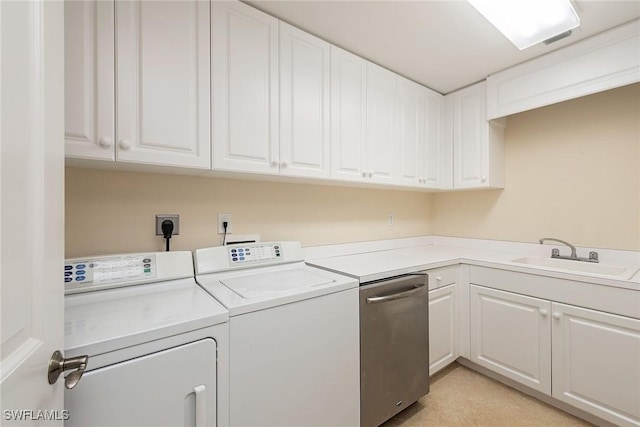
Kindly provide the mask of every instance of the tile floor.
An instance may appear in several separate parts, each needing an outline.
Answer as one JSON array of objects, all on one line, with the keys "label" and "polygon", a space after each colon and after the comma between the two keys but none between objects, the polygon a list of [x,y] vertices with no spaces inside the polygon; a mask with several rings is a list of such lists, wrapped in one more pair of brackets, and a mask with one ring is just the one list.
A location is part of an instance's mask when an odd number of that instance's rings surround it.
[{"label": "tile floor", "polygon": [[430,393],[382,425],[382,427],[504,427],[538,427],[593,426],[591,424],[553,407],[458,364],[454,363],[431,378]]}]

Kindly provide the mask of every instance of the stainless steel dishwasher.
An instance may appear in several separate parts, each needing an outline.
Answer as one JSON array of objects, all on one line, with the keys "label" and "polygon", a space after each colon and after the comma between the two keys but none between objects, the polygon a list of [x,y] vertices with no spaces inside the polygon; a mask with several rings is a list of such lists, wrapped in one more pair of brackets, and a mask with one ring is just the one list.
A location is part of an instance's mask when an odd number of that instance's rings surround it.
[{"label": "stainless steel dishwasher", "polygon": [[378,426],[429,392],[428,283],[427,273],[412,273],[391,278],[360,284],[360,347],[361,369],[361,426],[366,427]]}]

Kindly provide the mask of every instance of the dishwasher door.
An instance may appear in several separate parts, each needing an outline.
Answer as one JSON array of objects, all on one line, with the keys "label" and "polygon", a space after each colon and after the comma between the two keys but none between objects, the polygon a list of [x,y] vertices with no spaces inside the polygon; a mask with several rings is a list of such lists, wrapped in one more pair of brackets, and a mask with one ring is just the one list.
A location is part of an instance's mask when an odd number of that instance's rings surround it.
[{"label": "dishwasher door", "polygon": [[366,427],[378,426],[429,392],[428,296],[427,275],[422,273],[416,273],[360,285],[360,333],[361,375],[361,426]]}]

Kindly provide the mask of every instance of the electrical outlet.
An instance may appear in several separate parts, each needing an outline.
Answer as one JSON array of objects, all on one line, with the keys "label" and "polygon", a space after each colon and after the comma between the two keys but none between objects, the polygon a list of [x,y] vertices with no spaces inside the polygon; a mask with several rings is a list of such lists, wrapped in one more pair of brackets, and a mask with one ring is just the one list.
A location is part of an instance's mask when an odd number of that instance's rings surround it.
[{"label": "electrical outlet", "polygon": [[226,229],[227,234],[231,234],[232,232],[232,214],[228,213],[219,213],[218,216],[218,234],[224,234],[225,231],[223,226],[223,222],[227,222],[227,231]]},{"label": "electrical outlet", "polygon": [[162,231],[162,221],[169,220],[173,222],[174,226],[173,230],[172,235],[179,235],[179,215],[175,214],[158,214],[155,216],[156,220],[155,222],[156,226],[156,236],[163,236],[164,234]]},{"label": "electrical outlet", "polygon": [[394,220],[393,213],[389,213],[388,216],[388,225],[391,226],[393,225]]}]

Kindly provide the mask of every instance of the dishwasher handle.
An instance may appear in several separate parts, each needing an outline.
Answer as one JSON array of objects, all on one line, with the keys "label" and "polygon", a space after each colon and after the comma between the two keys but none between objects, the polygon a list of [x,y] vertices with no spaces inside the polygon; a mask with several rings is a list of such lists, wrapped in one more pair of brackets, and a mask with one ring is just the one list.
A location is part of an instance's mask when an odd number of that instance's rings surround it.
[{"label": "dishwasher handle", "polygon": [[372,304],[379,303],[396,300],[409,297],[415,294],[425,287],[427,283],[423,283],[416,286],[412,289],[394,294],[382,296],[374,297],[366,297],[366,304]]}]

